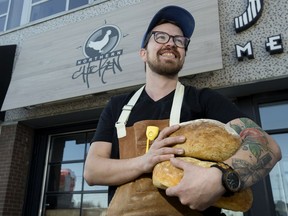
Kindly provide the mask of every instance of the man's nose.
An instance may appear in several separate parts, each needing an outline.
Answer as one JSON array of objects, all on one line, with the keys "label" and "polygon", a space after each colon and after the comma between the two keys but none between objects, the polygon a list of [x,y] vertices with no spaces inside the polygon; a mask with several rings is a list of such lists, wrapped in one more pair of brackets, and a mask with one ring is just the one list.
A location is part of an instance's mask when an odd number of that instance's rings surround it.
[{"label": "man's nose", "polygon": [[175,46],[176,46],[174,42],[174,38],[172,37],[170,37],[166,44],[166,45]]}]

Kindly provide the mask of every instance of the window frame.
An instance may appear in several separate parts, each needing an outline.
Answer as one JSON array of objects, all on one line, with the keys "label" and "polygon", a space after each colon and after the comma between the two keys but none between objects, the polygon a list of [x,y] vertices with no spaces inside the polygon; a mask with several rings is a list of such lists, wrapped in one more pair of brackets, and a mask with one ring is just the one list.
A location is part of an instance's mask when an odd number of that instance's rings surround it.
[{"label": "window frame", "polygon": [[69,10],[69,5],[71,0],[65,0],[66,2],[65,6],[65,10],[62,11],[36,20],[30,21],[31,15],[32,7],[46,2],[51,0],[41,0],[37,2],[33,3],[32,4],[32,0],[23,0],[23,6],[21,12],[20,24],[17,26],[7,29],[8,21],[11,14],[11,7],[12,1],[18,1],[16,0],[8,0],[9,2],[8,8],[6,13],[1,16],[0,17],[2,17],[6,16],[4,28],[2,31],[0,28],[0,34],[7,33],[5,32],[16,30],[14,29],[22,28],[30,24],[31,25],[52,19],[53,19],[57,17],[62,16],[68,13],[75,11],[91,6],[95,4],[100,4],[110,0],[88,0],[88,3],[78,7]]},{"label": "window frame", "polygon": [[[34,142],[31,156],[29,164],[30,168],[29,175],[27,179],[27,184],[25,196],[23,206],[23,215],[39,215],[40,204],[40,200],[42,195],[43,181],[45,172],[46,158],[49,139],[48,139],[51,134],[69,133],[74,131],[95,130],[97,126],[98,122],[98,112],[101,112],[101,108],[99,111],[96,110],[93,112],[96,117],[93,121],[94,116],[89,118],[91,120],[86,120],[85,122],[73,123],[67,124],[67,117],[57,116],[58,119],[66,118],[66,124],[49,124],[45,127],[37,128],[34,127]],[[43,120],[39,119],[37,124],[45,125],[45,119]],[[25,124],[34,126],[34,122],[26,121],[24,123]],[[69,115],[72,120],[73,116]],[[85,113],[82,117],[84,118]]]},{"label": "window frame", "polygon": [[11,7],[11,1],[13,0],[8,0],[8,4],[6,12],[2,14],[0,14],[0,18],[5,17],[4,27],[4,31],[3,29],[4,32],[6,28],[7,29],[8,20]]},{"label": "window frame", "polygon": [[108,196],[108,188],[107,186],[107,190],[100,189],[94,190],[85,190],[84,185],[84,179],[82,175],[83,180],[82,184],[81,189],[74,192],[62,192],[56,191],[50,192],[48,191],[49,173],[49,167],[58,164],[58,165],[83,162],[83,170],[87,154],[87,147],[90,143],[86,142],[84,152],[84,156],[83,160],[81,159],[74,159],[66,161],[56,162],[50,162],[51,152],[52,139],[55,137],[74,135],[85,133],[86,139],[87,142],[87,134],[95,132],[95,129],[85,129],[87,130],[82,130],[72,131],[61,133],[52,134],[48,135],[48,141],[46,149],[45,163],[43,179],[42,180],[42,184],[41,195],[38,214],[39,216],[44,215],[45,211],[45,198],[49,195],[54,195],[56,196],[61,194],[66,195],[73,194],[82,196],[81,197],[81,202],[79,208],[79,212],[82,212],[83,208],[82,209],[83,203],[83,197],[87,194],[103,194]]}]

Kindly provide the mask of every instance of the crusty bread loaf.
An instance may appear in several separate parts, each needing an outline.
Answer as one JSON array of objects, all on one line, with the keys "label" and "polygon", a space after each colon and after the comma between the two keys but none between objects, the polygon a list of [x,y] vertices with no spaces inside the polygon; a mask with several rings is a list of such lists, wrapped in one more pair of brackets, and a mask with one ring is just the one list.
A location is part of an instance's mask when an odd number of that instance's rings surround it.
[{"label": "crusty bread loaf", "polygon": [[[241,144],[241,138],[232,128],[218,121],[209,119],[200,119],[179,124],[181,125],[180,129],[170,135],[175,136],[183,135],[187,138],[184,143],[175,145],[174,147],[185,149],[185,155],[181,159],[199,166],[205,167],[209,167],[214,163],[223,161],[231,157],[239,148]],[[173,166],[169,160],[156,165],[154,168],[152,177],[153,183],[156,187],[163,189],[177,185],[183,177],[183,171]],[[214,206],[230,210],[244,212],[250,209],[253,201],[253,197],[252,190],[249,188],[237,193],[230,197],[222,197],[216,202]],[[214,161],[216,162],[209,162]]]},{"label": "crusty bread loaf", "polygon": [[[159,163],[154,167],[153,172],[153,178],[152,178],[154,186],[155,186],[161,189],[167,189],[168,187],[175,186],[179,183],[183,176],[183,172],[182,170],[175,167],[169,162],[171,161],[165,161],[160,163]],[[189,157],[178,157],[179,159],[204,167],[209,167],[213,164],[215,164],[215,162],[208,162]]]},{"label": "crusty bread loaf", "polygon": [[241,140],[238,134],[234,130],[227,125],[215,120],[207,119],[200,119],[187,122],[180,124],[181,128],[172,134],[170,136],[176,136],[183,135],[186,137],[186,141],[184,143],[175,145],[175,147],[179,148],[183,148],[185,151],[185,156],[201,159],[201,160],[218,161],[218,162],[223,161],[231,157],[239,148],[241,144]]},{"label": "crusty bread loaf", "polygon": [[[153,171],[153,178],[152,178],[154,186],[159,187],[157,188],[165,189],[172,186],[176,186],[179,183],[183,176],[183,171],[173,166],[170,161],[166,161],[156,165]],[[236,193],[232,196],[228,197],[221,197],[213,206],[230,210],[246,212],[251,208],[253,200],[252,190],[249,188]],[[192,163],[196,165],[209,168],[213,164],[215,164],[215,162],[202,161],[200,160],[188,157],[180,157],[178,158],[184,160],[187,162]]]}]

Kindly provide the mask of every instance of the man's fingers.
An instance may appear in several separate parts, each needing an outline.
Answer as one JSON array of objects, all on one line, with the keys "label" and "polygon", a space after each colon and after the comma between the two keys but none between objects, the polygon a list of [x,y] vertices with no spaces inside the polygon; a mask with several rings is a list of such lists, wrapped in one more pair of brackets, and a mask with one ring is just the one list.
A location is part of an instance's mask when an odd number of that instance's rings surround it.
[{"label": "man's fingers", "polygon": [[177,192],[177,184],[176,186],[170,187],[165,190],[167,191],[165,191],[167,196],[175,196],[179,195],[175,192]]},{"label": "man's fingers", "polygon": [[177,168],[184,170],[184,165],[185,167],[186,162],[180,159],[175,158],[171,158],[170,160],[171,164]]},{"label": "man's fingers", "polygon": [[183,155],[185,153],[184,149],[178,148],[173,148],[163,147],[165,148],[161,148],[157,150],[157,154],[162,155],[170,154],[177,155]]},{"label": "man's fingers", "polygon": [[[174,158],[170,158],[170,161],[172,165],[180,169],[184,170],[184,168],[186,164],[186,162],[180,159]],[[177,185],[166,189],[166,195],[169,196],[178,196],[177,189]]]},{"label": "man's fingers", "polygon": [[159,145],[160,149],[162,147],[175,145],[181,143],[182,143],[187,139],[183,136],[179,136],[175,137],[168,137],[162,140],[159,140]]},{"label": "man's fingers", "polygon": [[167,137],[173,133],[173,132],[177,131],[180,127],[180,125],[172,125],[174,126],[164,128],[159,134],[157,139],[160,139],[161,140]]}]

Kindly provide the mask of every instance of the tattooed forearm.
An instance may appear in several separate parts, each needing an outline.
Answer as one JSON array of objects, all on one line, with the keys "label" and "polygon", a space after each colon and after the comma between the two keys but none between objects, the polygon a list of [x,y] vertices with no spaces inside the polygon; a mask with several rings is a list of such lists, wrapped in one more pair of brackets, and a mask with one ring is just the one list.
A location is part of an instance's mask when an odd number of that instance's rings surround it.
[{"label": "tattooed forearm", "polygon": [[242,144],[240,148],[236,154],[232,156],[230,161],[231,165],[239,174],[241,178],[242,183],[244,187],[252,185],[262,179],[270,172],[273,167],[281,157],[281,152],[278,146],[272,138],[262,129],[254,122],[247,118],[241,118],[233,120],[229,123],[230,127],[234,129],[240,136],[242,140]]},{"label": "tattooed forearm", "polygon": [[239,121],[241,121],[237,123],[233,122],[230,122],[230,127],[232,127],[239,135],[241,131],[246,128],[256,128],[262,130],[256,123],[251,120],[247,118],[240,118]]},{"label": "tattooed forearm", "polygon": [[238,172],[240,176],[242,181],[242,186],[243,184],[244,186],[247,181],[251,181],[253,184],[259,181],[271,171],[271,167],[267,166],[271,161],[272,159],[271,155],[268,153],[262,157],[254,164],[250,163],[247,161],[235,158],[232,159],[232,166],[234,170]]},{"label": "tattooed forearm", "polygon": [[239,134],[243,141],[242,148],[244,150],[249,150],[253,156],[257,159],[257,162],[259,160],[263,152],[271,151],[268,146],[269,143],[265,132],[256,124],[252,121],[252,120],[244,118],[240,118],[242,124],[240,124],[236,125],[231,123],[230,126],[231,127]]}]

